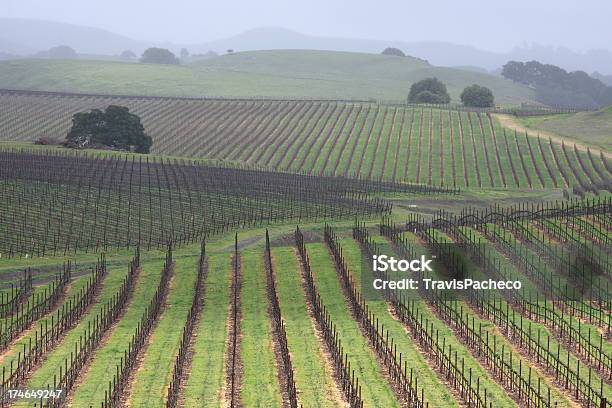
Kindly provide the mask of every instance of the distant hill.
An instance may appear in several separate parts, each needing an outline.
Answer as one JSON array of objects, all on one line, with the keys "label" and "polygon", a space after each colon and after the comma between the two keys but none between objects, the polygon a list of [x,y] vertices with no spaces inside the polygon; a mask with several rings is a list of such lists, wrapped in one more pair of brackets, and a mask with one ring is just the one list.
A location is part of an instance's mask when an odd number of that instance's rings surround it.
[{"label": "distant hill", "polygon": [[300,97],[342,99],[365,99],[369,98],[398,101],[404,101],[412,83],[427,77],[435,76],[447,83],[451,96],[456,102],[463,87],[476,83],[491,87],[498,103],[511,104],[533,101],[533,92],[526,87],[496,76],[452,68],[436,67],[416,58],[387,56],[370,54],[326,51],[286,50],[235,53],[183,66],[175,66],[75,60],[70,61],[26,60],[5,61],[0,63],[0,88],[11,88],[35,90],[180,96],[235,96]]},{"label": "distant hill", "polygon": [[[0,18],[0,50],[12,54],[27,55],[59,45],[68,45],[80,53],[115,55],[129,48],[138,53],[147,46],[146,42],[137,41],[102,29],[56,22],[26,19]],[[4,39],[10,39],[8,46]]]},{"label": "distant hill", "polygon": [[[11,39],[2,36],[9,34],[4,31],[4,27],[0,25],[0,53],[7,55],[22,55],[34,52],[36,50],[23,44],[17,42]],[[0,20],[0,24],[2,24],[1,18]]]},{"label": "distant hill", "polygon": [[492,52],[469,46],[440,41],[395,41],[329,37],[309,35],[282,28],[274,27],[255,28],[225,39],[201,42],[197,39],[191,44],[162,43],[143,40],[136,40],[101,29],[55,22],[37,20],[0,18],[0,53],[27,56],[54,46],[65,44],[71,46],[80,54],[97,54],[116,55],[128,48],[139,54],[147,47],[156,46],[168,48],[177,54],[184,46],[193,53],[205,53],[211,50],[222,53],[229,49],[240,51],[250,51],[272,49],[300,49],[379,53],[386,47],[394,47],[402,49],[406,54],[427,60],[433,65],[450,67],[459,66],[469,66],[488,71],[496,70],[509,60],[535,60],[556,65],[568,70],[583,70],[587,72],[599,72],[605,75],[612,75],[612,52],[608,50],[591,50],[581,53],[568,49],[534,45],[514,49],[508,52]]},{"label": "distant hill", "polygon": [[591,50],[581,53],[569,49],[535,45],[515,48],[508,52],[495,52],[482,50],[469,46],[440,41],[396,41],[329,37],[308,35],[277,27],[265,27],[249,30],[232,37],[200,44],[194,44],[187,47],[202,52],[212,50],[223,52],[228,49],[247,51],[267,49],[309,49],[377,53],[388,47],[400,48],[406,54],[428,60],[431,64],[441,66],[469,66],[492,71],[499,68],[510,60],[518,60],[522,61],[535,60],[560,66],[567,70],[583,70],[587,72],[599,71],[605,74],[612,74],[612,52],[608,50]]}]

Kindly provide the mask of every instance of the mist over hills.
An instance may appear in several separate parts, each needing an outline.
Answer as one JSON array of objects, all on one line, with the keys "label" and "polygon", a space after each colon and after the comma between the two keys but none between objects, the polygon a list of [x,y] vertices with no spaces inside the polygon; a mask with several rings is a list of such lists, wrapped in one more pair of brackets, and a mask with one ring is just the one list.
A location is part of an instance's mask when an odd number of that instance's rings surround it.
[{"label": "mist over hills", "polygon": [[168,48],[177,54],[184,46],[192,53],[205,53],[210,50],[222,53],[229,49],[237,51],[247,51],[273,49],[306,49],[379,53],[388,46],[401,48],[406,54],[426,60],[434,65],[478,69],[494,71],[510,60],[537,60],[541,62],[557,65],[567,70],[582,70],[589,73],[598,72],[604,75],[612,75],[612,51],[604,49],[592,50],[581,53],[569,49],[537,45],[517,47],[510,51],[502,53],[483,50],[471,46],[437,41],[391,41],[317,36],[304,34],[288,29],[276,27],[255,28],[228,38],[205,42],[196,42],[189,44],[163,43],[133,39],[102,29],[40,20],[0,18],[0,55],[29,56],[58,45],[69,45],[80,54],[117,55],[128,48],[138,54],[150,46],[159,46]]},{"label": "mist over hills", "polygon": [[129,49],[139,52],[152,45],[151,42],[135,40],[103,29],[57,22],[27,19],[0,18],[0,52],[6,52],[23,56],[46,50],[52,47],[60,45],[68,45],[81,54],[117,55],[124,50]]}]

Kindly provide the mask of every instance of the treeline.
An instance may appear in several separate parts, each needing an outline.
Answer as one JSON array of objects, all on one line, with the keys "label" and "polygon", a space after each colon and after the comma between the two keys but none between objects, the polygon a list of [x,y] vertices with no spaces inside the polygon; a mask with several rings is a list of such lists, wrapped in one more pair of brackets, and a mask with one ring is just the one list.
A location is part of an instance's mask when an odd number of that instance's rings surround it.
[{"label": "treeline", "polygon": [[568,72],[561,68],[550,64],[543,64],[537,61],[521,62],[511,61],[504,65],[502,72],[504,77],[533,88],[536,93],[537,100],[542,103],[555,106],[579,107],[591,109],[612,105],[612,87],[608,86],[598,79],[592,77],[583,71]]}]

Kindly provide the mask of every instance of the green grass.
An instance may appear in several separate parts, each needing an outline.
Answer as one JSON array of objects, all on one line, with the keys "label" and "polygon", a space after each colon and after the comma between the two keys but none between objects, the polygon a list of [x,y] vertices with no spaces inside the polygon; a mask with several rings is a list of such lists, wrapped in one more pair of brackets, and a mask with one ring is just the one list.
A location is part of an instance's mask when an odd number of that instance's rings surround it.
[{"label": "green grass", "polygon": [[307,249],[310,259],[315,282],[323,303],[326,307],[338,332],[338,336],[349,359],[362,388],[362,397],[365,406],[380,407],[398,407],[399,404],[377,361],[374,353],[365,337],[361,333],[358,324],[351,316],[330,256],[324,244],[308,244]]},{"label": "green grass", "polygon": [[242,271],[240,354],[243,370],[240,393],[241,402],[246,407],[269,407],[281,405],[281,398],[271,332],[272,328],[268,316],[268,304],[266,288],[266,279],[263,264],[263,255],[261,251],[249,251],[241,254]]},{"label": "green grass", "polygon": [[59,302],[57,306],[48,313],[33,323],[28,330],[26,330],[10,345],[8,349],[1,353],[2,357],[0,362],[8,373],[10,370],[11,362],[16,365],[19,355],[23,353],[24,347],[27,349],[30,342],[34,343],[37,333],[40,333],[41,324],[44,329],[45,323],[51,328],[51,320],[56,321],[57,315],[57,310],[61,309],[63,305],[67,305],[67,301],[70,299],[86,286],[89,276],[88,275],[76,278],[68,286],[63,302]]},{"label": "green grass", "polygon": [[75,389],[73,397],[73,406],[85,407],[90,405],[99,406],[104,399],[105,392],[108,388],[108,383],[112,378],[119,363],[135,331],[136,326],[157,289],[163,266],[163,261],[158,260],[151,262],[145,260],[142,264],[142,270],[131,301],[125,313],[120,320],[110,332],[108,338],[97,350],[88,368],[80,377],[82,381]]},{"label": "green grass", "polygon": [[175,262],[174,273],[165,307],[156,327],[150,337],[148,346],[144,351],[144,357],[141,361],[139,370],[135,374],[130,397],[131,407],[164,407],[167,388],[172,376],[175,360],[179,347],[185,321],[192,303],[194,286],[197,273],[197,257],[183,258]]},{"label": "green grass", "polygon": [[[494,377],[477,359],[472,353],[470,349],[457,337],[452,329],[442,320],[438,316],[433,307],[426,302],[418,291],[404,291],[402,294],[405,301],[414,301],[415,305],[419,310],[424,322],[427,321],[437,332],[439,339],[445,339],[445,343],[446,347],[452,346],[453,354],[457,353],[458,361],[465,361],[466,370],[471,367],[473,378],[480,378],[480,390],[487,389],[488,401],[491,401],[495,407],[515,407],[516,404],[505,391],[502,386],[498,384]],[[390,254],[399,255],[388,246],[388,241],[381,237],[375,237],[375,241],[382,245],[381,250]],[[390,279],[395,279],[406,278],[405,273],[399,272],[390,274]],[[417,254],[427,254],[427,251],[417,246]],[[439,269],[434,261],[434,274],[438,279],[442,276],[436,275]],[[491,325],[488,321],[483,321],[483,329]],[[414,241],[414,236],[406,232],[405,236]]]},{"label": "green grass", "polygon": [[334,382],[332,369],[331,365],[326,367],[322,350],[323,344],[317,339],[312,321],[307,308],[306,299],[301,284],[301,276],[299,263],[292,248],[281,247],[272,249],[273,262],[276,278],[276,287],[283,318],[297,386],[299,404],[309,407],[334,407],[341,406],[337,399],[341,392]]},{"label": "green grass", "polygon": [[[184,390],[184,406],[222,406],[221,392],[225,384],[225,355],[227,343],[227,320],[229,307],[230,255],[233,245],[233,234],[213,236],[208,242],[209,270],[201,320],[195,331],[194,355]],[[245,406],[280,406],[280,391],[275,364],[262,255],[263,243],[263,227],[241,231],[243,271],[242,306],[242,359],[244,366],[241,396]],[[292,247],[273,247],[272,252],[281,311],[285,322],[300,404],[311,407],[338,407],[338,390],[331,373],[324,360],[321,345],[308,312],[300,277],[298,260]],[[176,267],[167,306],[150,338],[134,382],[130,399],[134,406],[162,406],[185,318],[192,299],[198,245],[190,245],[175,251]],[[316,284],[338,330],[343,346],[360,381],[366,406],[399,406],[371,347],[348,310],[335,269],[323,243],[313,243],[308,246]],[[125,313],[96,352],[89,368],[81,375],[74,394],[73,406],[99,406],[115,367],[158,283],[163,260],[163,251],[143,252],[143,271],[135,289],[134,296]],[[457,406],[461,403],[431,365],[426,355],[420,353],[411,337],[389,312],[385,301],[367,298],[368,306],[392,336],[397,347],[415,373],[431,407]],[[30,388],[43,388],[50,383],[86,326],[104,302],[115,292],[125,274],[131,251],[124,250],[107,255],[110,271],[104,282],[99,301],[49,354],[24,386]],[[458,353],[459,362],[464,357],[466,369],[472,368],[473,378],[480,377],[481,389],[486,388],[495,407],[516,406],[505,391],[454,333],[417,294],[413,294],[423,316]],[[462,206],[466,202],[485,205],[491,201],[512,203],[517,200],[539,200],[543,195],[528,191],[516,193],[493,190],[484,190],[458,196],[441,196],[433,199],[440,206]],[[360,289],[362,284],[360,251],[355,241],[347,237],[351,222],[337,224],[345,257]],[[517,345],[502,335],[497,326],[473,313],[469,302],[463,301],[456,305],[469,312],[476,325],[497,336],[498,355],[503,344],[506,359],[513,349],[515,367],[518,371]],[[21,269],[29,264],[50,268],[62,263],[63,257],[1,260],[0,271],[7,273]],[[394,200],[418,203],[419,207],[409,211],[426,211],[432,206],[432,197],[408,197],[397,195]],[[546,379],[544,384],[553,386],[551,396],[560,406],[570,406],[566,393]],[[283,236],[285,241],[293,226],[270,227],[271,238],[274,243]],[[531,331],[534,336],[553,333],[542,324],[532,322]],[[95,261],[96,255],[76,253],[74,257],[83,265]],[[538,291],[537,287],[517,270],[511,270],[513,276],[524,281],[529,290]],[[20,345],[11,349],[2,362],[7,367]],[[320,233],[320,223],[303,225],[303,230]],[[538,365],[533,372],[532,384],[537,387],[537,377],[544,373]],[[581,362],[580,376],[588,382],[588,371]],[[595,326],[583,324],[580,329],[586,336]],[[577,370],[578,358],[571,352],[570,365]],[[495,257],[505,265],[511,266],[500,252]],[[385,238],[374,236],[376,243],[387,244]],[[599,377],[593,373],[592,381],[599,388]],[[71,289],[83,284],[85,279],[79,278]],[[395,216],[405,221],[405,213],[397,212]],[[557,347],[556,339],[551,338],[551,350]],[[608,352],[612,344],[606,341],[603,348]],[[604,384],[604,392],[609,394],[612,389]],[[561,355],[568,350],[561,344]],[[527,373],[523,358],[523,375]],[[524,318],[523,328],[530,322]],[[476,268],[477,278],[482,273]],[[19,344],[26,342],[30,333]]]},{"label": "green grass", "polygon": [[[75,349],[74,345],[78,343],[81,336],[82,337],[90,324],[93,328],[93,324],[102,307],[116,294],[124,280],[127,271],[127,267],[108,270],[108,275],[104,280],[99,299],[93,306],[88,313],[83,316],[78,324],[68,332],[59,345],[46,358],[42,364],[33,374],[24,387],[30,389],[44,389],[53,387],[54,376],[59,377],[59,370],[64,368],[65,360],[70,361],[71,354]],[[18,404],[15,406],[26,406],[29,404]]]},{"label": "green grass", "polygon": [[520,123],[534,133],[539,131],[552,133],[568,139],[571,144],[572,140],[610,152],[612,149],[612,139],[610,136],[612,133],[612,107],[608,107],[594,112],[582,112],[570,114],[547,116],[530,117],[520,119]]},{"label": "green grass", "polygon": [[369,282],[363,272],[363,259],[361,251],[356,241],[346,238],[339,241],[343,250],[343,254],[357,286],[366,296],[366,302],[370,312],[374,314],[380,323],[393,339],[399,353],[409,361],[408,368],[413,370],[413,376],[418,379],[419,393],[421,388],[425,389],[426,400],[430,407],[457,407],[461,405],[453,396],[449,387],[444,382],[434,367],[426,359],[426,354],[419,351],[413,338],[407,334],[404,325],[390,314],[387,302],[381,298],[379,292],[363,291],[363,285]]},{"label": "green grass", "polygon": [[405,99],[412,83],[425,78],[435,76],[445,82],[454,101],[458,101],[460,93],[464,87],[476,83],[492,88],[498,103],[515,103],[533,101],[533,90],[496,76],[451,68],[434,67],[421,60],[409,57],[401,58],[372,54],[325,51],[287,50],[264,51],[242,52],[188,65],[175,66],[80,60],[69,61],[31,60],[8,61],[0,63],[0,88],[37,89],[99,93],[163,95],[170,96],[249,96],[304,97],[342,99],[349,98],[371,98],[400,101]]},{"label": "green grass", "polygon": [[[569,351],[571,355],[569,359],[570,366],[575,373],[577,372],[578,359],[571,349],[568,349],[557,341],[548,327],[543,324],[525,317],[510,312],[509,317],[518,325],[522,325],[523,329],[530,333],[531,338],[537,339],[540,333],[543,340],[548,337],[550,338],[550,349],[556,355],[557,346],[559,346],[561,356],[566,356]],[[490,248],[489,255],[491,259],[495,259],[497,264],[502,266],[503,269],[508,272],[509,279],[522,281],[527,298],[530,291],[533,298],[538,291],[537,287],[521,272],[491,245],[489,241],[476,231],[471,232]],[[591,375],[595,390],[599,390],[600,378],[595,372],[590,375],[588,368],[584,369],[585,365],[583,360],[580,376],[587,384]],[[475,275],[479,279],[486,279],[487,274],[480,268],[474,268]],[[604,393],[608,394],[612,391],[612,387],[604,383]],[[502,310],[506,309],[505,301],[503,301],[497,306]],[[598,341],[594,339],[594,344],[598,345]],[[547,302],[550,309],[553,310],[549,302]],[[570,321],[565,315],[564,319]],[[502,296],[501,290],[498,295]],[[585,331],[588,332],[588,326]],[[548,347],[548,341],[545,346]],[[565,358],[561,359],[566,362]]]},{"label": "green grass", "polygon": [[194,352],[190,369],[190,374],[184,385],[184,403],[186,407],[196,406],[217,407],[222,407],[221,393],[225,383],[225,356],[227,336],[227,323],[230,300],[230,271],[231,267],[229,254],[214,254],[209,256],[208,263],[208,273],[205,285],[204,306],[199,324],[195,329]]}]

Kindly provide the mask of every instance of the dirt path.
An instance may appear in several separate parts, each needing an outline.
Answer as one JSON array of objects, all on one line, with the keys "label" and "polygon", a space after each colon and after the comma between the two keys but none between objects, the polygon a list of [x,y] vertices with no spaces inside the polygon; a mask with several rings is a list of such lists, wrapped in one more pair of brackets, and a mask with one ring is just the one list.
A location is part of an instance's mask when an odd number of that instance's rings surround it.
[{"label": "dirt path", "polygon": [[561,136],[555,133],[549,131],[529,129],[527,128],[513,117],[509,115],[495,114],[493,116],[505,127],[512,130],[523,133],[527,132],[531,135],[537,134],[547,139],[549,138],[555,142],[560,144],[563,142],[570,145],[574,145],[575,144],[578,150],[586,152],[589,147],[592,152],[599,151],[601,150],[606,157],[612,159],[612,153],[593,146],[588,146],[581,142],[569,137]]},{"label": "dirt path", "polygon": [[233,271],[233,275],[231,285],[231,296],[233,300],[231,305],[230,314],[228,321],[228,339],[227,343],[225,369],[226,377],[224,390],[222,400],[225,406],[243,408],[240,393],[243,377],[243,370],[242,359],[240,358],[242,338],[241,327],[242,314],[241,310],[242,268],[240,255],[237,253],[232,257]]}]

